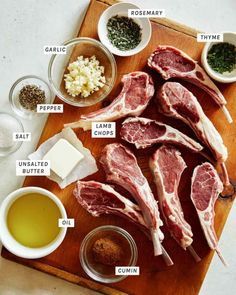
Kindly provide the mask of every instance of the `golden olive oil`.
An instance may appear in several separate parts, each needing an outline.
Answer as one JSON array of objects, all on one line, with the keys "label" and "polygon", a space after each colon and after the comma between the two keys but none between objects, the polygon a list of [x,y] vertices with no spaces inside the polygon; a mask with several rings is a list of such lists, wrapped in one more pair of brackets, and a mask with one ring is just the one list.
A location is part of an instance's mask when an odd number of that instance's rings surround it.
[{"label": "golden olive oil", "polygon": [[58,220],[61,216],[60,210],[53,200],[46,196],[38,193],[29,193],[18,198],[11,206],[8,212],[7,218],[7,222],[8,228],[13,237],[21,244],[27,247],[35,248],[42,247],[47,245],[51,242],[59,235],[60,229],[58,226]]}]

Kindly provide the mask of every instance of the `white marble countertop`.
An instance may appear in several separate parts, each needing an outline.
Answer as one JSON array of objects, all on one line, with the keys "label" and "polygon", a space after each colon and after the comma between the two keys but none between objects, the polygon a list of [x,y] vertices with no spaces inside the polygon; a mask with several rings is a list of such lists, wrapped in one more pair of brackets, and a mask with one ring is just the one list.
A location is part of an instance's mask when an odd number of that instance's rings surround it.
[{"label": "white marble countertop", "polygon": [[[8,92],[13,82],[21,76],[29,74],[35,74],[47,79],[47,68],[49,56],[43,54],[43,45],[60,44],[76,35],[90,0],[71,0],[67,1],[53,0],[43,0],[39,1],[33,0],[10,0],[1,2],[1,12],[0,25],[1,31],[0,54],[1,83],[0,92],[0,111],[11,112],[8,100]],[[209,0],[205,1],[187,0],[146,0],[144,5],[142,0],[132,0],[142,8],[165,8],[167,16],[191,27],[213,33],[227,30],[236,31],[236,20],[235,16],[236,6],[236,0]],[[97,294],[91,291],[45,274],[5,260],[0,257],[0,295],[6,295],[31,294],[35,295],[68,294]],[[236,248],[236,226],[235,221],[236,205],[234,205],[229,217],[220,241],[220,246],[225,257],[229,264],[229,268],[224,268],[215,255],[201,290],[200,294],[229,295],[236,293],[236,257],[234,249]],[[25,130],[32,133],[32,142],[23,144],[19,151],[7,158],[0,160],[0,203],[7,194],[21,185],[23,179],[15,176],[15,159],[25,159],[29,153],[33,151],[43,128],[45,120],[41,118],[33,121],[22,120]]]}]

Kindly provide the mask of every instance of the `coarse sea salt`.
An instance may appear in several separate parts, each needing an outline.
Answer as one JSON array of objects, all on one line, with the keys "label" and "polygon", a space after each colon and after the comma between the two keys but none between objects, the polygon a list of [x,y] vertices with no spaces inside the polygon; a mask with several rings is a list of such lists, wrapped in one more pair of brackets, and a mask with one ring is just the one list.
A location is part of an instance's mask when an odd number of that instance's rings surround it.
[{"label": "coarse sea salt", "polygon": [[0,148],[9,148],[13,146],[14,144],[13,138],[14,126],[12,125],[12,127],[10,123],[8,127],[2,127],[1,125],[0,132]]}]

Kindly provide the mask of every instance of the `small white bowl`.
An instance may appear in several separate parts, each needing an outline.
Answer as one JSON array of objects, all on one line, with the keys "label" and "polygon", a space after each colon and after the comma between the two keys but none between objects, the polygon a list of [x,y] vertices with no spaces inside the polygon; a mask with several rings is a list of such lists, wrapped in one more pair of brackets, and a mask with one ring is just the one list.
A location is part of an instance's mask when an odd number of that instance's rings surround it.
[{"label": "small white bowl", "polygon": [[133,4],[129,3],[119,3],[114,5],[113,5],[105,10],[100,17],[98,24],[98,33],[100,41],[114,54],[120,56],[131,56],[138,53],[146,47],[150,40],[152,31],[150,20],[147,18],[133,18],[134,21],[140,26],[141,30],[141,34],[142,34],[140,43],[133,49],[124,51],[120,50],[114,46],[113,45],[108,38],[107,33],[107,23],[110,18],[116,16],[116,15],[121,16],[128,16],[128,9],[139,9],[139,7]]},{"label": "small white bowl", "polygon": [[54,194],[47,190],[43,189],[39,187],[25,187],[14,191],[7,196],[2,203],[0,210],[0,239],[5,248],[12,253],[17,256],[28,259],[34,259],[43,257],[48,255],[54,251],[61,244],[64,239],[66,234],[67,228],[62,227],[57,237],[49,244],[43,247],[35,248],[26,247],[21,244],[14,239],[9,230],[7,224],[7,219],[8,211],[15,200],[24,195],[30,193],[39,193],[48,197],[55,202],[59,209],[61,214],[61,217],[66,219],[67,217],[66,211],[63,205],[59,199]]},{"label": "small white bowl", "polygon": [[[218,44],[215,42],[209,42],[207,43],[206,43],[203,49],[201,57],[201,62],[206,71],[211,78],[219,82],[224,83],[231,83],[236,81],[236,69],[229,73],[227,72],[222,74],[215,71],[211,68],[207,61],[207,55],[209,51],[214,44]],[[224,32],[223,34],[224,42],[226,42],[232,44],[236,46],[236,33],[232,32]]]}]

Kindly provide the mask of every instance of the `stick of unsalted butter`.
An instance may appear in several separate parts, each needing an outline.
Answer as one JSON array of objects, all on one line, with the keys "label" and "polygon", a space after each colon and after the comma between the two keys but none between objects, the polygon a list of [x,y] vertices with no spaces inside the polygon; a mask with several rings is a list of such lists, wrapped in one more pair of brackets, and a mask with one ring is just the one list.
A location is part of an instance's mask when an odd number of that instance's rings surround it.
[{"label": "stick of unsalted butter", "polygon": [[75,167],[84,157],[85,156],[81,153],[72,145],[66,140],[62,138],[56,142],[56,143],[45,155],[42,160],[49,160],[50,162],[50,166],[51,170],[57,174],[62,180],[66,178],[69,174]]}]

